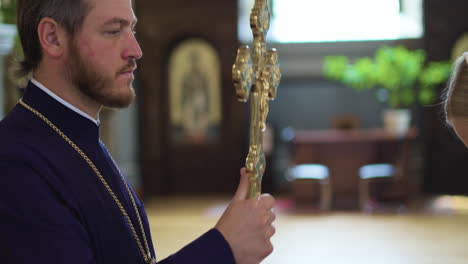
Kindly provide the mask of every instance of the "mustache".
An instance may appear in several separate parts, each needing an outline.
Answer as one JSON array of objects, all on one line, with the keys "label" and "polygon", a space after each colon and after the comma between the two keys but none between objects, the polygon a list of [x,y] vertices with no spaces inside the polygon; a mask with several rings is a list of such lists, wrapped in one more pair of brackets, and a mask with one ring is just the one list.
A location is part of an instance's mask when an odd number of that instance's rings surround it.
[{"label": "mustache", "polygon": [[119,74],[122,73],[136,70],[137,68],[136,60],[132,59],[128,61],[127,65],[123,66],[118,72]]}]

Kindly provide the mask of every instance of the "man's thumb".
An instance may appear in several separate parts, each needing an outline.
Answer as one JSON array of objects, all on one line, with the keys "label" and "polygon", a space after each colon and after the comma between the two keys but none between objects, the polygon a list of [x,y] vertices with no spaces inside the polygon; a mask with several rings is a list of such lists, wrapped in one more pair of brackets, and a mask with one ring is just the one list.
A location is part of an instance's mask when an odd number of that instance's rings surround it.
[{"label": "man's thumb", "polygon": [[238,188],[235,195],[234,196],[234,200],[244,200],[248,198],[249,184],[247,172],[245,168],[242,168],[241,171],[240,184],[239,182]]}]

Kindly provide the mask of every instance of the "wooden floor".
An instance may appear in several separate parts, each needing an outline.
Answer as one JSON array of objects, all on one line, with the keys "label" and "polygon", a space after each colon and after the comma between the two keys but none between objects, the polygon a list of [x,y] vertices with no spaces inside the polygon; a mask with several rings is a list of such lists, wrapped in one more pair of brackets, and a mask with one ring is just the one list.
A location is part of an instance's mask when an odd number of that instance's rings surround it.
[{"label": "wooden floor", "polygon": [[[396,264],[468,264],[468,198],[443,197],[432,203],[430,210],[409,211],[397,214],[388,213],[382,214],[363,214],[359,212],[334,212],[326,214],[312,213],[293,213],[280,209],[275,224],[277,232],[273,240],[275,252],[262,263],[269,264],[309,263],[332,264]],[[153,239],[158,258],[161,259],[175,252],[213,226],[225,207],[228,201],[221,198],[192,198],[157,199],[146,204],[150,221]]]}]

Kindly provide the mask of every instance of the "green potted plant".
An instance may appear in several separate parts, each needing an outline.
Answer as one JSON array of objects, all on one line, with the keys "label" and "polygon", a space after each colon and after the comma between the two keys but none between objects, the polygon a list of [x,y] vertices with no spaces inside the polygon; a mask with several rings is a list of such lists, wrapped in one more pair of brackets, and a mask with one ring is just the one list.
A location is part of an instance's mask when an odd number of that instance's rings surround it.
[{"label": "green potted plant", "polygon": [[0,118],[3,117],[4,113],[13,107],[17,100],[18,95],[17,94],[16,87],[11,77],[10,70],[15,54],[20,50],[19,38],[18,40],[16,25],[16,10],[17,0],[0,0],[0,72],[2,73],[0,76]]},{"label": "green potted plant", "polygon": [[5,55],[9,53],[13,47],[15,42],[16,32],[16,0],[0,0],[0,55]]},{"label": "green potted plant", "polygon": [[0,9],[1,19],[2,23],[7,24],[15,24],[16,22],[16,0],[0,0]]},{"label": "green potted plant", "polygon": [[[358,91],[362,91],[372,89],[376,90],[377,98],[386,103],[390,109],[384,112],[384,125],[385,127],[398,133],[405,133],[410,123],[410,112],[409,108],[415,104],[427,105],[433,103],[438,97],[437,87],[448,80],[452,67],[450,61],[427,62],[425,53],[422,49],[410,50],[402,46],[395,47],[384,47],[377,49],[374,58],[367,57],[358,58],[352,64],[346,56],[326,56],[324,60],[323,72],[325,77],[331,80],[340,82]],[[400,116],[403,120],[401,124],[391,118]]]}]

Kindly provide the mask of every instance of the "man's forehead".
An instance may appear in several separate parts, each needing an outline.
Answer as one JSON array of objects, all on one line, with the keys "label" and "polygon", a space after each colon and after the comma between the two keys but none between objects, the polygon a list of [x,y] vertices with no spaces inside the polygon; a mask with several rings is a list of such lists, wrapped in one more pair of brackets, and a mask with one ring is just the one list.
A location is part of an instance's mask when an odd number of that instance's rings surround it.
[{"label": "man's forehead", "polygon": [[131,5],[131,1],[127,0],[92,0],[93,4],[89,14],[87,15],[90,17],[94,17],[93,21],[94,20],[100,24],[136,24],[137,20]]},{"label": "man's forehead", "polygon": [[118,16],[114,17],[104,20],[104,25],[111,25],[115,24],[128,25],[135,25],[137,22],[137,18],[135,17],[133,17],[129,19],[121,17],[116,17]]}]

